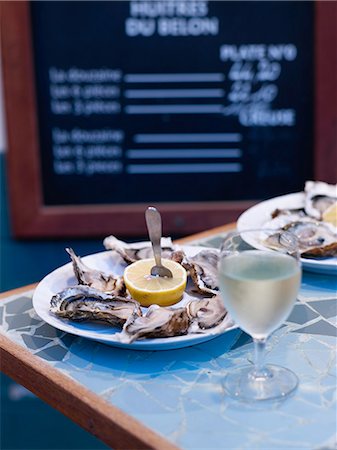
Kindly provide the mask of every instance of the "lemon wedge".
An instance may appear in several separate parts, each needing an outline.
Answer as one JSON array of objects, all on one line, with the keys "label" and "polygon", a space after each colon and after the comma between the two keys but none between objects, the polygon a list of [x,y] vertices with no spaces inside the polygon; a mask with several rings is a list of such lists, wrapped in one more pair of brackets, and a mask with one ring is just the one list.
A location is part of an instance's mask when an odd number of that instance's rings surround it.
[{"label": "lemon wedge", "polygon": [[161,306],[169,306],[179,301],[182,297],[186,286],[187,278],[186,270],[179,264],[170,260],[162,259],[162,264],[172,271],[173,277],[171,278],[151,276],[150,271],[155,264],[155,260],[151,258],[137,261],[127,267],[124,272],[124,279],[126,286],[132,297],[136,300],[143,306],[148,306],[152,304],[157,304]]},{"label": "lemon wedge", "polygon": [[324,222],[328,222],[332,224],[337,227],[337,202],[333,204],[326,210],[325,210],[322,216]]}]

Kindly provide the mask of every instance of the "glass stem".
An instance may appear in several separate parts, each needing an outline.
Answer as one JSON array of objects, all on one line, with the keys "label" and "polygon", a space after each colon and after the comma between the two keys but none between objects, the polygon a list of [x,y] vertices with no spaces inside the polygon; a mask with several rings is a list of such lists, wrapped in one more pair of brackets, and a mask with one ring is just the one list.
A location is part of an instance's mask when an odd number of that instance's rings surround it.
[{"label": "glass stem", "polygon": [[255,379],[260,378],[266,378],[270,376],[269,371],[265,366],[264,362],[265,356],[266,338],[259,339],[255,338],[254,339],[254,365],[253,376]]}]

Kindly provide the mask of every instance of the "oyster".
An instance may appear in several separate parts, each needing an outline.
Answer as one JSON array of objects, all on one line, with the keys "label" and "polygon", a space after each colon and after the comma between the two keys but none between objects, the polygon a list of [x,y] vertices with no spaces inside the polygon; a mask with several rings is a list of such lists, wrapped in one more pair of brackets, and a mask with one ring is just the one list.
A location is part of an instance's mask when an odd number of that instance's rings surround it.
[{"label": "oyster", "polygon": [[[135,245],[126,243],[117,239],[117,238],[111,235],[105,238],[103,242],[104,247],[108,250],[112,250],[117,252],[127,264],[129,264],[141,259],[144,259],[153,257],[153,253],[152,246],[150,242],[145,242]],[[173,245],[171,238],[161,238],[162,258],[173,259],[177,261],[177,262],[181,262],[184,253],[180,251],[176,252],[176,250],[179,250],[178,247]]]},{"label": "oyster", "polygon": [[179,250],[174,250],[171,254],[169,259],[176,262],[180,264],[182,264],[186,256],[183,250],[177,249]]},{"label": "oyster", "polygon": [[[280,230],[292,232],[297,237],[301,256],[305,258],[334,256],[337,255],[337,230],[332,225],[304,218],[297,220],[292,220],[287,223],[283,223],[282,227],[280,227]],[[275,233],[268,236],[264,241],[269,246],[275,248],[279,248],[279,232],[275,231]]]},{"label": "oyster", "polygon": [[306,214],[315,219],[320,220],[322,219],[322,215],[326,209],[337,201],[337,185],[334,185],[323,182],[315,181],[307,181],[305,184],[305,210]]},{"label": "oyster", "polygon": [[187,270],[195,286],[195,290],[203,294],[216,295],[219,289],[217,275],[217,267],[219,256],[218,252],[215,250],[206,249],[191,257],[185,257],[182,263],[183,267]]},{"label": "oyster", "polygon": [[106,274],[103,272],[89,267],[84,263],[80,257],[76,255],[72,248],[66,248],[67,253],[69,254],[72,260],[74,272],[76,277],[79,284],[84,285],[90,286],[104,292],[110,292],[120,296],[126,296],[127,292],[123,277],[111,274]]},{"label": "oyster", "polygon": [[196,332],[215,327],[221,323],[227,314],[227,310],[225,309],[223,301],[220,296],[216,295],[211,298],[205,298],[198,300],[193,300],[189,302],[186,306],[187,312],[191,320],[190,332]]},{"label": "oyster", "polygon": [[264,230],[265,228],[267,233],[269,229],[270,230],[280,230],[284,228],[286,226],[291,223],[300,222],[308,222],[313,223],[311,222],[318,223],[315,221],[313,221],[313,219],[305,215],[294,213],[284,213],[276,216],[272,219],[264,223],[263,228]]},{"label": "oyster", "polygon": [[151,305],[144,316],[140,317],[137,314],[133,314],[124,325],[123,330],[120,336],[121,341],[129,343],[141,338],[151,338],[177,336],[187,334],[190,321],[186,308],[171,308],[161,307],[157,305]]},{"label": "oyster", "polygon": [[80,285],[79,286],[69,287],[60,292],[52,297],[50,311],[59,317],[76,321],[85,321],[85,320],[106,322],[114,326],[122,326],[131,315],[137,317],[142,315],[141,309],[139,303],[132,299],[127,299],[103,292],[91,287]]},{"label": "oyster", "polygon": [[284,215],[288,216],[291,215],[295,215],[298,217],[305,217],[306,215],[306,214],[303,208],[287,209],[278,209],[278,208],[272,212],[271,216],[273,219],[280,216]]}]

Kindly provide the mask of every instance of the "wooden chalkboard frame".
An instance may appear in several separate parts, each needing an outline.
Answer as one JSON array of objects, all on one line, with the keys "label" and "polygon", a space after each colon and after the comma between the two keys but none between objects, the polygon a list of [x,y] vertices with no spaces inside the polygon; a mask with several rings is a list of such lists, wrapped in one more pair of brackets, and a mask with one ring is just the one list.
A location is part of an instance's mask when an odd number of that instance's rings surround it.
[{"label": "wooden chalkboard frame", "polygon": [[[42,200],[42,186],[39,159],[38,121],[34,77],[34,71],[31,28],[28,1],[18,2],[1,2],[2,51],[8,149],[7,160],[12,228],[15,237],[24,238],[73,236],[78,237],[101,236],[113,233],[121,236],[142,235],[146,233],[144,217],[145,204],[45,206]],[[315,130],[314,153],[314,175],[316,179],[336,183],[337,154],[337,90],[336,86],[337,72],[337,2],[316,1],[315,6],[315,46],[314,50],[315,66]],[[179,235],[195,232],[235,220],[240,213],[256,202],[246,201],[228,202],[186,203],[156,204],[163,216],[164,232]]]}]

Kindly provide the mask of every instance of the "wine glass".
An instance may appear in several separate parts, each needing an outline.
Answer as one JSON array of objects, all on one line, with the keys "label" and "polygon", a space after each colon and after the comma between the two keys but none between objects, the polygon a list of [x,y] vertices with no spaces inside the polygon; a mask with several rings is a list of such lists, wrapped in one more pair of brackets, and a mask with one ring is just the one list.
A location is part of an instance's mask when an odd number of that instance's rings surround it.
[{"label": "wine glass", "polygon": [[[224,387],[231,396],[244,401],[257,401],[283,398],[295,390],[298,384],[298,377],[291,370],[275,365],[264,365],[264,356],[266,341],[269,335],[279,327],[288,316],[294,305],[301,284],[301,267],[298,246],[296,237],[288,232],[269,230],[249,230],[229,233],[222,243],[218,268],[220,290],[225,306],[238,326],[252,337],[254,342],[254,365],[242,367],[228,374],[224,382]],[[264,244],[268,241],[268,247]]]}]

